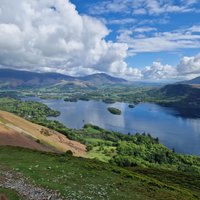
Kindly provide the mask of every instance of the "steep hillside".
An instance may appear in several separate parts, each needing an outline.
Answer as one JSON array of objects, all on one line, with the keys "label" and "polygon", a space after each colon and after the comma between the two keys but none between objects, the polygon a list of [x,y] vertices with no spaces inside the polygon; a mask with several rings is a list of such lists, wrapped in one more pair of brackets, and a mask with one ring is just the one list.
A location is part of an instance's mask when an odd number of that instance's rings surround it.
[{"label": "steep hillside", "polygon": [[180,83],[187,84],[200,84],[200,77],[196,77],[196,78],[189,80],[180,82]]},{"label": "steep hillside", "polygon": [[189,94],[193,88],[192,86],[184,84],[170,84],[172,85],[167,85],[161,88],[161,89],[158,91],[164,95],[172,97],[181,96],[185,96]]},{"label": "steep hillside", "polygon": [[172,107],[176,110],[178,111],[178,115],[195,118],[200,116],[200,87],[197,86],[199,85],[179,84],[170,84],[172,85],[167,85],[161,88],[152,90],[147,92],[152,101],[160,104],[166,106]]},{"label": "steep hillside", "polygon": [[69,140],[63,135],[57,132],[42,126],[34,124],[13,114],[7,112],[1,111],[0,112],[0,145],[4,145],[17,146],[33,149],[44,151],[61,152],[67,152],[65,151],[70,150],[77,156],[84,156],[86,151],[85,146],[77,142]]},{"label": "steep hillside", "polygon": [[190,107],[200,107],[200,88],[195,85],[196,86],[184,84],[173,84],[171,85],[167,85],[163,87],[159,90],[159,94],[163,96],[165,98],[163,99],[168,99],[172,98],[177,100],[178,102],[179,100],[182,102],[189,105],[187,106]]},{"label": "steep hillside", "polygon": [[75,78],[61,74],[55,73],[40,73],[25,71],[21,71],[9,69],[0,69],[0,87],[3,88],[9,88],[24,87],[28,87],[47,86],[53,84],[59,83],[61,80],[72,81],[75,79]]}]

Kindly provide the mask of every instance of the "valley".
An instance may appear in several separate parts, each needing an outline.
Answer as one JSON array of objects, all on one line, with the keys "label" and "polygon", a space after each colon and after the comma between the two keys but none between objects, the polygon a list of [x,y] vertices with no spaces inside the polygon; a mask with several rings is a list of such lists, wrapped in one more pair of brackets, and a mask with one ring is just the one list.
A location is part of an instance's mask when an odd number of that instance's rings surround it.
[{"label": "valley", "polygon": [[[116,79],[103,75],[103,77],[114,82],[107,82],[103,85],[97,85],[102,75],[94,75],[94,81],[91,81],[92,87],[86,87],[81,84],[72,84],[62,87],[58,84],[43,85],[29,88],[22,86],[15,88],[2,88],[0,92],[0,156],[2,169],[6,174],[19,172],[22,179],[27,177],[31,188],[33,183],[37,185],[39,190],[47,187],[53,192],[58,191],[61,199],[74,198],[78,200],[87,199],[110,199],[157,199],[161,199],[178,197],[182,199],[198,199],[199,195],[200,165],[197,134],[199,130],[194,128],[198,123],[199,113],[199,88],[195,85],[176,84],[163,86],[159,85],[147,85],[130,83]],[[7,158],[8,154],[18,155],[20,160]],[[171,141],[179,141],[179,146],[169,142]],[[25,195],[15,188],[18,194]],[[83,80],[88,82],[91,76]],[[1,187],[8,189],[4,183]],[[188,151],[184,152],[186,145]],[[196,183],[189,180],[195,179]],[[178,129],[178,135],[174,134]],[[108,108],[113,109],[109,112]],[[33,164],[31,160],[35,160]]]},{"label": "valley", "polygon": [[200,23],[200,0],[109,0],[0,0],[0,200],[200,200]]}]

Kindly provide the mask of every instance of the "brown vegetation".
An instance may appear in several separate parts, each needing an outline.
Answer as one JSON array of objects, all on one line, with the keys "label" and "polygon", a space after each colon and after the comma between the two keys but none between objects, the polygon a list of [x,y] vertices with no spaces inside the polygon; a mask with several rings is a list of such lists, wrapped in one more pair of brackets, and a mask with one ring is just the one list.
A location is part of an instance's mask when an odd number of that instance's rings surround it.
[{"label": "brown vegetation", "polygon": [[85,156],[86,152],[86,148],[85,145],[83,145],[75,141],[72,141],[67,138],[63,135],[57,132],[42,126],[34,124],[15,115],[7,112],[1,111],[0,112],[0,145],[18,146],[33,149],[45,151],[61,152],[65,152],[68,150],[72,151],[75,156]]}]

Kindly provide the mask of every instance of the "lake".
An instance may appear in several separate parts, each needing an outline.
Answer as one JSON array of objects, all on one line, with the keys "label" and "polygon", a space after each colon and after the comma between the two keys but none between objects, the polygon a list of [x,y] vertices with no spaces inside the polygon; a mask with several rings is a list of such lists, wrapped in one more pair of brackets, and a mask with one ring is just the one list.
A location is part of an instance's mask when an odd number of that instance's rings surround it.
[{"label": "lake", "polygon": [[[52,109],[57,110],[61,112],[60,116],[56,118],[52,117],[48,119],[58,120],[70,128],[74,128],[78,129],[82,128],[84,124],[89,123],[99,126],[106,129],[120,132],[125,134],[130,133],[135,133],[137,132],[142,133],[144,132],[149,133],[153,136],[159,138],[160,142],[164,144],[171,149],[175,148],[176,152],[198,155],[200,155],[200,119],[183,118],[175,114],[178,114],[173,109],[162,107],[158,105],[150,103],[142,103],[135,106],[135,108],[129,108],[127,103],[122,103],[106,104],[100,101],[86,101],[70,102],[66,102],[62,99],[49,99],[29,98],[25,98],[25,100],[33,100],[41,102],[47,105]],[[122,111],[122,115],[114,115],[110,113],[107,109],[107,107],[116,107]]]}]

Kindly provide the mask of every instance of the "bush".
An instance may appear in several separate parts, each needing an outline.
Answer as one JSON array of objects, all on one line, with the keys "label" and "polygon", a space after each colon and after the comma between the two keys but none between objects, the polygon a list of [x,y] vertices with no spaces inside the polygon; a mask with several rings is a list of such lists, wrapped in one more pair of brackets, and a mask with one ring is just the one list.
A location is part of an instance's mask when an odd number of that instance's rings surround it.
[{"label": "bush", "polygon": [[69,156],[73,156],[73,152],[71,150],[67,150],[65,154],[65,155]]},{"label": "bush", "polygon": [[93,149],[93,145],[89,144],[88,144],[86,148],[86,149],[88,152],[92,150]]},{"label": "bush", "polygon": [[38,139],[35,141],[40,144],[42,142]]}]

